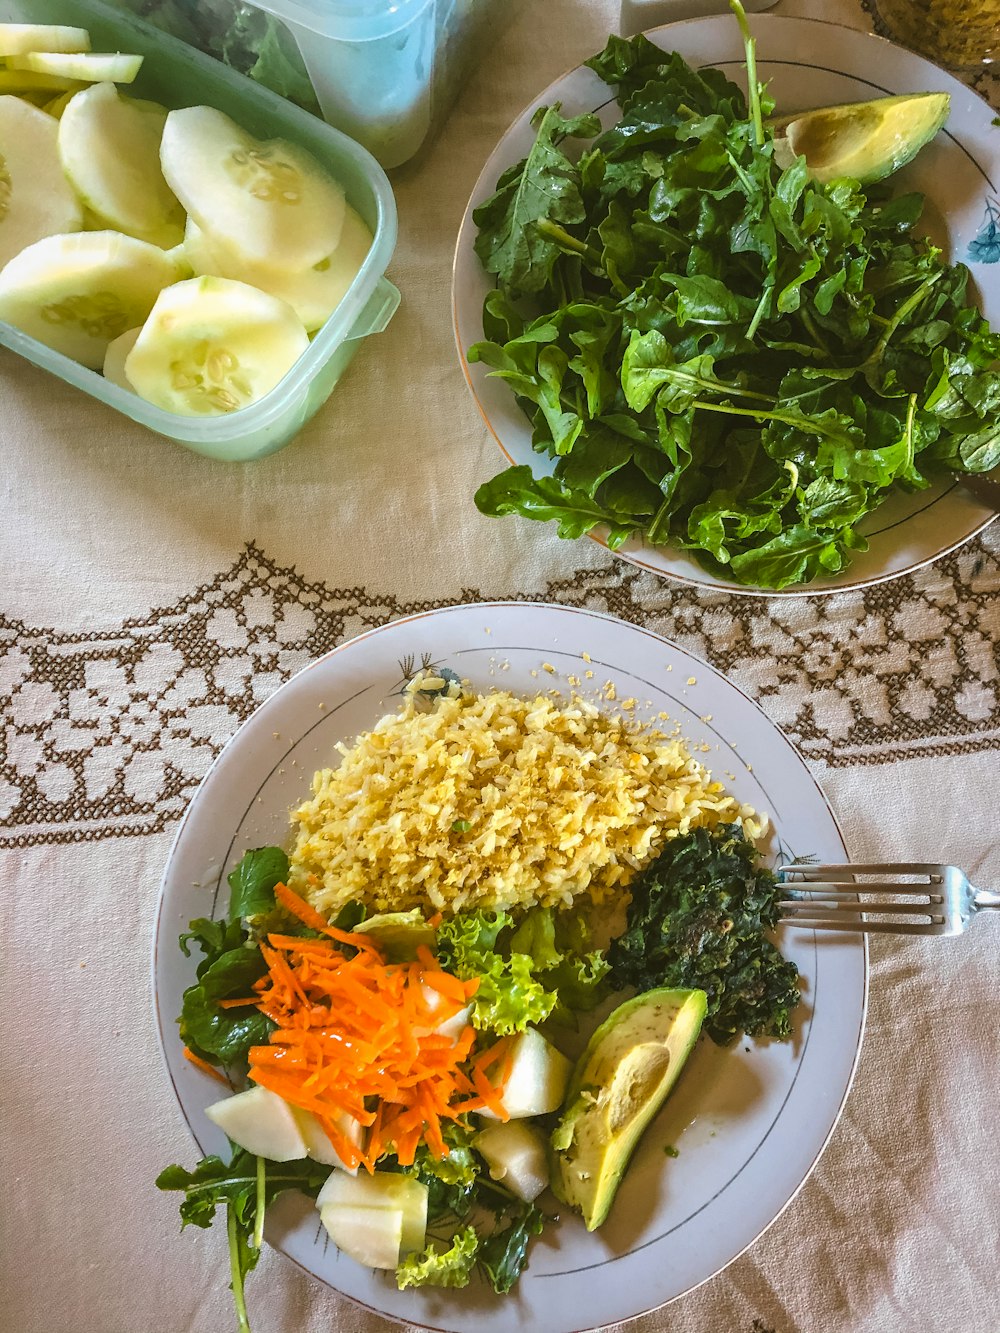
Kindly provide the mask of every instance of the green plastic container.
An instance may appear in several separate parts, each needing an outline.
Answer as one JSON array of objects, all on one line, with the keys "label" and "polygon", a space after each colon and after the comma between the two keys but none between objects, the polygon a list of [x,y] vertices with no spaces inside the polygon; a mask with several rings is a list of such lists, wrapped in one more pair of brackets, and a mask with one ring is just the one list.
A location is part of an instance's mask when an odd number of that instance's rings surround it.
[{"label": "green plastic container", "polygon": [[365,336],[383,331],[399,304],[399,291],[383,276],[395,246],[397,227],[395,204],[387,177],[373,157],[350,138],[220,63],[123,12],[93,0],[0,0],[0,21],[63,24],[89,28],[94,50],[136,52],[147,58],[129,91],[171,107],[208,104],[227,113],[239,124],[259,137],[283,137],[305,146],[343,186],[348,201],[372,229],[374,242],[349,292],[285,378],[263,399],[234,413],[215,417],[185,417],[159,409],[0,320],[0,343],[159,434],[203,455],[226,461],[244,461],[272,453],[287,444],[330,395]]}]

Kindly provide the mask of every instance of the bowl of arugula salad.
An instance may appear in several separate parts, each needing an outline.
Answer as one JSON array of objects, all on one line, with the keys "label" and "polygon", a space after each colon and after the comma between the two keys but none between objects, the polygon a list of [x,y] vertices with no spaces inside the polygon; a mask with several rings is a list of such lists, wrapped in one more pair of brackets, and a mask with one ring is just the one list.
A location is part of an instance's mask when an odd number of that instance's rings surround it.
[{"label": "bowl of arugula salad", "polygon": [[550,521],[564,539],[589,535],[620,556],[660,575],[738,593],[828,593],[897,577],[945,553],[983,529],[995,514],[961,485],[961,476],[989,472],[1000,464],[1000,268],[996,229],[1000,149],[988,104],[945,72],[877,37],[816,20],[763,15],[749,21],[740,13],[674,24],[628,40],[611,37],[605,50],[546,89],[509,129],[484,167],[457,238],[453,278],[454,327],[463,370],[486,423],[511,464],[475,494],[482,513]]},{"label": "bowl of arugula salad", "polygon": [[166,1166],[155,1183],[179,1204],[182,1224],[226,1230],[236,1329],[271,1326],[268,1283],[252,1276],[264,1241],[366,1309],[425,1328],[495,1333],[521,1326],[565,1333],[628,1319],[677,1297],[728,1264],[772,1222],[804,1183],[836,1124],[860,1050],[868,984],[864,940],[777,928],[776,861],[846,856],[834,816],[798,752],[748,698],[706,664],[647,630],[577,608],[501,603],[443,608],[372,630],[322,658],[271,697],[224,749],[185,814],[165,871],[156,925],[154,981],[158,1027],[169,1076],[199,1151]]}]

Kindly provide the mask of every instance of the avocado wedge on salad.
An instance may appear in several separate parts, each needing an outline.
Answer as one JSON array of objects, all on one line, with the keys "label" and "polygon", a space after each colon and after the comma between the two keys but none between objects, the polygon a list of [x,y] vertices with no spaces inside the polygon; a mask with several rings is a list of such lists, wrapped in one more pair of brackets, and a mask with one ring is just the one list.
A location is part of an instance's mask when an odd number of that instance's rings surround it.
[{"label": "avocado wedge on salad", "polygon": [[870,101],[830,106],[771,118],[767,123],[774,136],[774,161],[783,170],[793,167],[797,158],[803,157],[811,180],[824,183],[846,176],[865,186],[884,179],[912,160],[943,126],[949,114],[950,95],[939,91],[887,97]]},{"label": "avocado wedge on salad", "polygon": [[593,1231],[605,1221],[628,1163],[644,1131],[671,1091],[698,1037],[708,1007],[705,991],[657,988],[621,1004],[595,1032],[573,1072],[563,1114],[551,1138],[554,1165],[552,1186],[557,1198],[581,1211],[588,1230]]}]

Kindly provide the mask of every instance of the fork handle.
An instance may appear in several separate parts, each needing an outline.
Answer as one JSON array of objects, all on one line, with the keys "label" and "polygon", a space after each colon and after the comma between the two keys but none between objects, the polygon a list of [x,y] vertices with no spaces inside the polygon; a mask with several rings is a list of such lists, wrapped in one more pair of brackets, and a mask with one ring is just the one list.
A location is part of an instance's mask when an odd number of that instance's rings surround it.
[{"label": "fork handle", "polygon": [[974,894],[972,906],[973,905],[974,910],[985,909],[1000,909],[1000,893],[994,891],[984,890],[976,890]]}]

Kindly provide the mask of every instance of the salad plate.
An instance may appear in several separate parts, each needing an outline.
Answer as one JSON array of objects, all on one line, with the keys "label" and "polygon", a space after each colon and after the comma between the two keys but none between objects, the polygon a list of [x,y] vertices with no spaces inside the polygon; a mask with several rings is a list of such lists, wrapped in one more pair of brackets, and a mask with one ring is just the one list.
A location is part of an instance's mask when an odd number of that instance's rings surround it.
[{"label": "salad plate", "polygon": [[[654,721],[666,714],[701,762],[739,799],[770,818],[766,860],[812,856],[824,861],[845,861],[846,849],[829,805],[797,750],[750,699],[707,664],[648,630],[584,609],[541,604],[489,603],[437,609],[370,630],[313,663],[274,694],[233,737],[209,771],[181,822],[165,871],[156,921],[153,978],[157,1022],[167,1069],[184,1116],[202,1152],[228,1154],[225,1137],[203,1114],[219,1093],[218,1082],[184,1059],[175,1019],[197,963],[180,952],[177,938],[194,917],[225,915],[225,877],[247,848],[288,843],[290,810],[307,796],[313,772],[336,761],[337,749],[401,704],[400,693],[416,663],[451,669],[474,691],[505,689],[521,695],[576,690],[608,712],[635,704],[634,716]],[[785,930],[779,942],[805,981],[791,1041],[717,1046],[701,1041],[675,1091],[644,1136],[606,1224],[591,1234],[567,1208],[534,1244],[526,1270],[511,1295],[499,1296],[477,1278],[464,1290],[396,1289],[392,1275],[364,1269],[329,1243],[311,1200],[285,1194],[267,1211],[266,1239],[295,1263],[355,1302],[388,1318],[451,1333],[495,1333],[522,1328],[568,1333],[624,1320],[664,1304],[704,1281],[734,1259],[776,1218],[805,1181],[833,1130],[852,1081],[863,1033],[867,991],[867,952],[861,936],[817,939],[813,932]]]},{"label": "salad plate", "polygon": [[[760,14],[749,21],[757,42],[758,76],[776,102],[779,113],[931,90],[950,93],[952,105],[946,127],[891,179],[894,193],[921,192],[927,204],[917,230],[928,234],[949,261],[967,263],[972,275],[969,296],[995,328],[1000,326],[1000,146],[990,106],[961,82],[922,58],[879,37],[820,20]],[[995,517],[995,511],[957,483],[946,479],[927,490],[894,495],[857,525],[870,544],[839,573],[822,575],[809,584],[776,590],[757,588],[711,573],[678,547],[650,545],[642,537],[630,537],[614,554],[666,578],[741,594],[783,596],[836,592],[882,582],[921,567],[976,535]],[[468,360],[468,348],[483,339],[483,302],[494,285],[473,249],[477,231],[472,211],[492,195],[501,174],[525,157],[536,137],[530,120],[538,107],[559,103],[564,117],[596,112],[606,129],[621,116],[610,88],[591,69],[580,66],[541,91],[502,137],[475,185],[456,243],[453,272],[453,319],[461,367],[486,424],[511,465],[531,465],[536,475],[551,473],[554,462],[532,449],[532,429],[506,383],[490,374],[487,364]],[[736,20],[729,15],[673,23],[645,34],[665,51],[677,50],[693,68],[714,67],[745,89],[744,47]],[[607,546],[607,530],[595,527],[589,536]]]}]

